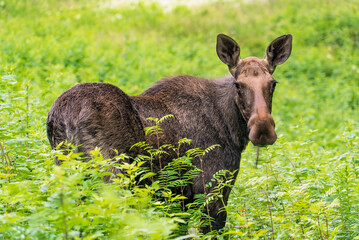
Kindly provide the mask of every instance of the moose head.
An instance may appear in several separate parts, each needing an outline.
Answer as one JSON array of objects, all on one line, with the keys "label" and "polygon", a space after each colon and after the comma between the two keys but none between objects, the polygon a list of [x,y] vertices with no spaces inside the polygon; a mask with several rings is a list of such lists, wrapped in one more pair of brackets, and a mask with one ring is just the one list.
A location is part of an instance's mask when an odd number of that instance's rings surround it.
[{"label": "moose head", "polygon": [[292,35],[288,34],[277,38],[267,47],[266,56],[262,59],[255,57],[248,57],[241,60],[240,53],[240,47],[233,39],[223,34],[217,35],[217,53],[220,59],[223,63],[227,64],[230,72],[235,79],[233,84],[236,89],[237,93],[235,101],[238,107],[240,112],[247,124],[249,135],[249,139],[255,146],[260,146],[273,144],[277,138],[274,121],[271,115],[272,102],[272,98],[277,82],[272,75],[277,65],[284,63],[291,54],[292,44]]}]

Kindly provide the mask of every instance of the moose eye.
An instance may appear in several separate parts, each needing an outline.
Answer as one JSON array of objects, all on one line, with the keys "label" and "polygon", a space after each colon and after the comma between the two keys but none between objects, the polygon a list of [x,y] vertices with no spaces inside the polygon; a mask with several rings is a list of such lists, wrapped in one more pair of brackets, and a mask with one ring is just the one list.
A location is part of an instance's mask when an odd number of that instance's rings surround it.
[{"label": "moose eye", "polygon": [[236,82],[234,82],[234,86],[238,89],[239,88],[239,84]]},{"label": "moose eye", "polygon": [[273,89],[275,89],[276,86],[279,82],[275,80],[274,81],[273,79],[272,84]]}]

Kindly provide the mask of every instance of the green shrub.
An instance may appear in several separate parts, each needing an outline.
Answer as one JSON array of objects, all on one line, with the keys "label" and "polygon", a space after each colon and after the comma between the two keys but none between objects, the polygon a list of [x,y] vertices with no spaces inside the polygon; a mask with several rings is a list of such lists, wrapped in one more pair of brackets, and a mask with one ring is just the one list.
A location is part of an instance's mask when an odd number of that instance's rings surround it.
[{"label": "green shrub", "polygon": [[[0,188],[0,239],[53,239],[64,238],[67,231],[67,238],[111,238],[122,237],[144,239],[172,238],[186,229],[176,221],[192,222],[194,226],[203,219],[202,211],[196,211],[197,207],[186,217],[180,215],[181,198],[172,205],[164,202],[157,206],[153,204],[154,189],[136,188],[132,191],[115,184],[104,184],[96,177],[86,180],[88,172],[99,177],[107,174],[71,158],[66,165],[55,168],[46,135],[46,116],[54,100],[64,91],[79,82],[106,82],[115,84],[129,94],[137,94],[164,76],[184,73],[209,78],[228,74],[228,69],[216,58],[215,41],[217,33],[229,34],[240,43],[242,57],[253,55],[261,57],[270,41],[282,34],[291,33],[294,37],[293,52],[287,63],[277,69],[273,76],[279,83],[273,101],[273,113],[279,138],[275,145],[261,150],[258,168],[254,167],[256,153],[250,145],[243,154],[240,172],[227,208],[229,216],[226,227],[218,238],[243,239],[335,239],[358,239],[358,159],[359,57],[358,5],[355,0],[341,1],[310,0],[298,1],[220,1],[196,7],[179,6],[170,11],[164,11],[160,5],[143,2],[131,6],[109,7],[108,1],[51,1],[40,0],[26,1],[8,0],[0,2],[0,140],[1,147]],[[188,164],[186,155],[178,164]],[[169,165],[167,171],[173,171],[174,166]],[[170,215],[160,209],[167,209]]]}]

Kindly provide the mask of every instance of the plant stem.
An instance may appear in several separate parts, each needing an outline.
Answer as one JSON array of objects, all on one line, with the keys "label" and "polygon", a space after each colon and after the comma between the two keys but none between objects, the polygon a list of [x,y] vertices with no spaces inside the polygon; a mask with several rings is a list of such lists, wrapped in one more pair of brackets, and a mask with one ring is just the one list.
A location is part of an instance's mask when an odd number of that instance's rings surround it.
[{"label": "plant stem", "polygon": [[[299,214],[299,222],[300,222],[301,231],[302,231],[302,239],[305,239],[304,236],[305,235],[304,228],[303,228],[303,224],[301,223],[301,219]],[[299,213],[300,214],[300,213]]]},{"label": "plant stem", "polygon": [[[281,184],[280,183],[278,179],[278,176],[275,174],[273,174],[274,179],[275,178],[277,186],[282,190]],[[284,204],[282,199],[281,198],[279,199],[282,206],[284,217],[285,219],[286,217],[286,212]],[[269,163],[271,169],[270,169],[272,173],[275,173],[273,169],[272,163],[270,160]]]},{"label": "plant stem", "polygon": [[324,213],[326,224],[326,237],[328,240],[329,236],[329,232],[328,221],[325,211]]},{"label": "plant stem", "polygon": [[322,232],[321,231],[320,226],[320,222],[319,213],[317,217],[318,228],[321,240],[322,239],[323,240]]},{"label": "plant stem", "polygon": [[298,175],[297,172],[296,168],[293,162],[289,159],[290,162],[294,170],[295,174],[297,178],[300,183],[301,184],[302,184],[301,180]]},{"label": "plant stem", "polygon": [[[0,141],[0,146],[1,154],[3,165],[5,169],[5,173],[7,174],[10,173],[14,173],[15,169],[14,165],[13,164],[11,159],[7,153],[5,153],[5,142],[4,140],[2,144]],[[10,177],[7,178],[8,183],[12,182],[11,181]]]},{"label": "plant stem", "polygon": [[255,166],[257,169],[259,158],[259,146],[257,146],[256,149],[256,161]]},{"label": "plant stem", "polygon": [[270,203],[272,204],[269,198],[268,190],[269,192],[268,185],[268,178],[269,178],[267,166],[266,167],[267,178],[266,187],[266,191],[265,191],[267,198],[267,206],[269,211],[270,217],[271,226],[272,232],[272,239],[274,239],[274,228],[273,224],[272,213]]},{"label": "plant stem", "polygon": [[28,131],[27,131],[29,127],[29,86],[27,83],[26,88],[26,135],[28,138]]},{"label": "plant stem", "polygon": [[[157,145],[157,149],[158,151],[160,147],[159,138],[160,140],[159,136],[158,131],[156,131]],[[157,154],[159,162],[160,170],[161,172],[162,170],[161,155],[159,154]]]},{"label": "plant stem", "polygon": [[62,188],[60,195],[60,202],[62,207],[63,213],[63,219],[64,227],[65,239],[68,240],[68,232],[66,219],[65,210],[63,195],[63,190]]},{"label": "plant stem", "polygon": [[207,214],[209,218],[209,223],[210,231],[212,231],[211,219],[210,218],[209,208],[207,200],[207,193],[205,185],[204,176],[203,161],[203,160],[204,159],[200,158],[201,167],[202,173],[201,171],[202,178],[202,182],[204,190],[205,198],[205,202],[206,206]]}]

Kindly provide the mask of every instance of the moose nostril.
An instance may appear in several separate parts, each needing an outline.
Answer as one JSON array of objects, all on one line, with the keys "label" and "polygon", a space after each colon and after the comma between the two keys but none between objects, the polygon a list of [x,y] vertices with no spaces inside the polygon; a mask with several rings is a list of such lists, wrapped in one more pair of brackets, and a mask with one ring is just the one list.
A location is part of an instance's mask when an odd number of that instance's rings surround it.
[{"label": "moose nostril", "polygon": [[263,132],[259,132],[255,129],[254,129],[250,131],[249,136],[249,140],[256,146],[271,145],[276,142],[277,136],[274,130],[270,132],[265,133]]}]

